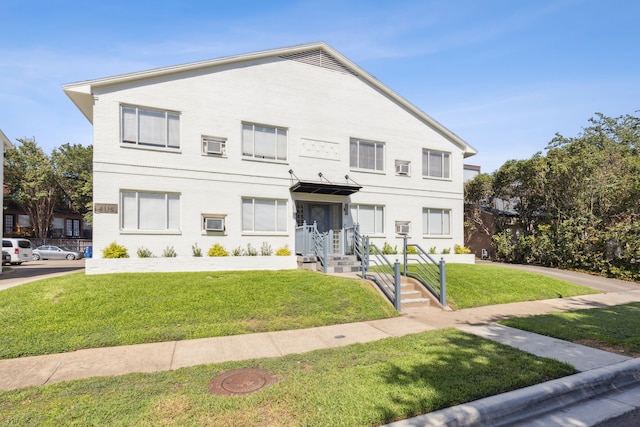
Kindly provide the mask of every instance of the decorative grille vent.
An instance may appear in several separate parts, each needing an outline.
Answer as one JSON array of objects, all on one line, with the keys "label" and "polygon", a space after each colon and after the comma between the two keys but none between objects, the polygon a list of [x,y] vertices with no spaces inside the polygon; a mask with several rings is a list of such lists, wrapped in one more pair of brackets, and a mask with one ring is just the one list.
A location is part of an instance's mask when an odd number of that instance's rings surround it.
[{"label": "decorative grille vent", "polygon": [[340,72],[356,76],[358,75],[351,70],[335,58],[319,48],[315,50],[312,50],[279,56],[282,58],[296,61]]}]

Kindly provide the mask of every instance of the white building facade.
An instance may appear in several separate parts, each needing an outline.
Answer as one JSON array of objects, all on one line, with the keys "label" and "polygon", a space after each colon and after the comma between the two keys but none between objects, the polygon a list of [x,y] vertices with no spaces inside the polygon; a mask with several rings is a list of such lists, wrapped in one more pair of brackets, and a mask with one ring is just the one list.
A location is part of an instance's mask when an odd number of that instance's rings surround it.
[{"label": "white building facade", "polygon": [[438,251],[463,243],[463,159],[476,153],[472,147],[329,46],[323,43],[309,44],[65,85],[64,90],[94,126],[94,192],[93,257],[101,257],[101,250],[114,241],[126,247],[133,258],[141,246],[159,256],[166,247],[173,247],[179,256],[192,256],[192,246],[196,244],[205,252],[217,242],[231,252],[237,248],[270,246],[274,250],[286,246],[296,254],[296,227],[316,223],[319,230],[339,232],[355,224],[378,245],[401,246],[398,231],[408,231],[410,241],[426,248],[436,247]]}]

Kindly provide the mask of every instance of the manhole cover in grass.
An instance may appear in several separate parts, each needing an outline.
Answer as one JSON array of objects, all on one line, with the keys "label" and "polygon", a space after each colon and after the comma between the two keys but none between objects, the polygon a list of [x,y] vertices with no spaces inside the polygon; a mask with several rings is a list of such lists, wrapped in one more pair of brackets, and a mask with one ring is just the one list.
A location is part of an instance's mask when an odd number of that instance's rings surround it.
[{"label": "manhole cover in grass", "polygon": [[256,392],[269,385],[273,384],[277,381],[276,377],[268,371],[260,368],[243,368],[224,372],[212,379],[209,383],[209,390],[211,394],[220,395],[243,395]]}]

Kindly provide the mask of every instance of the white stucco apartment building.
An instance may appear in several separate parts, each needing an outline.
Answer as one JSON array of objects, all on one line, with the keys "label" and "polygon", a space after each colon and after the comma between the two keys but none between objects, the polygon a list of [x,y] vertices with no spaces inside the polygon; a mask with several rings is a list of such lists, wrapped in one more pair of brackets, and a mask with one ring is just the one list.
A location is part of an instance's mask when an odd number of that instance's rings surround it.
[{"label": "white stucco apartment building", "polygon": [[114,241],[127,247],[133,258],[137,249],[144,246],[158,256],[169,245],[181,256],[190,257],[195,243],[205,251],[217,242],[231,252],[234,248],[259,247],[265,242],[275,250],[286,245],[296,253],[295,231],[303,222],[316,223],[321,231],[339,231],[355,223],[380,246],[387,241],[392,247],[401,243],[397,230],[409,231],[410,240],[426,248],[437,247],[438,251],[463,243],[463,159],[476,153],[473,147],[325,43],[315,43],[115,76],[65,85],[64,91],[94,126],[94,257],[101,257],[101,250]]}]

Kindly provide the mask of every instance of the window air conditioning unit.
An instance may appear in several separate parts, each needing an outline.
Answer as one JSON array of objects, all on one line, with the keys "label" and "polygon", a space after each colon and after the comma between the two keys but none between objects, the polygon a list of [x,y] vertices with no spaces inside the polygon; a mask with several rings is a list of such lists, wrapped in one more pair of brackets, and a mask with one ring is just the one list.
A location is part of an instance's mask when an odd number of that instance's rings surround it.
[{"label": "window air conditioning unit", "polygon": [[409,164],[407,163],[400,163],[396,165],[396,171],[398,175],[409,175]]},{"label": "window air conditioning unit", "polygon": [[396,233],[399,234],[405,235],[409,233],[409,228],[410,228],[408,224],[398,224],[400,225],[396,225]]},{"label": "window air conditioning unit", "polygon": [[205,227],[206,231],[224,231],[224,219],[222,218],[206,218],[205,221]]},{"label": "window air conditioning unit", "polygon": [[205,141],[206,145],[206,153],[209,154],[213,154],[222,155],[223,153],[223,148],[224,144],[222,141],[218,141],[208,140],[209,141]]}]

